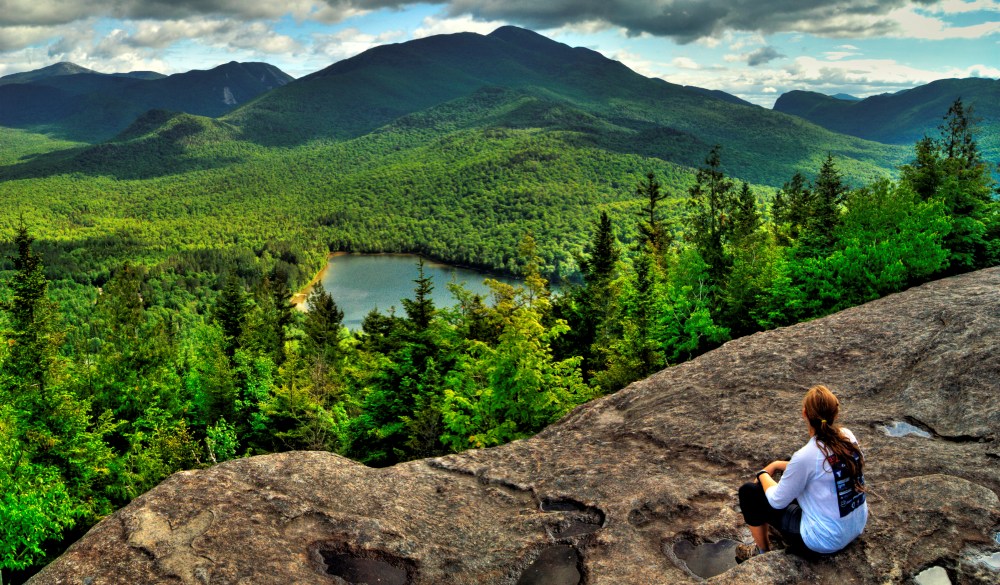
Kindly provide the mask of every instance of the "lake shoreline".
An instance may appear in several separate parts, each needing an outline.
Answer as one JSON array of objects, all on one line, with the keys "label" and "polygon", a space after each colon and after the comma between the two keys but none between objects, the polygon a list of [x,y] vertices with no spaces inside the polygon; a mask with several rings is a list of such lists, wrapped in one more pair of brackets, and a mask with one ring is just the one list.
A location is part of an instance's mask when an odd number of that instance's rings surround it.
[{"label": "lake shoreline", "polygon": [[348,254],[345,252],[330,252],[327,256],[321,270],[316,273],[312,279],[298,291],[292,295],[290,303],[297,308],[305,304],[307,298],[313,287],[319,282],[321,282],[329,268],[330,264],[330,259],[336,256]]},{"label": "lake shoreline", "polygon": [[323,280],[330,267],[330,260],[335,257],[346,256],[413,256],[424,259],[425,265],[431,266],[460,268],[480,273],[486,278],[513,279],[518,277],[512,274],[498,273],[492,270],[478,266],[454,263],[425,256],[421,254],[406,252],[355,252],[337,251],[328,254],[322,269],[314,275],[312,279],[291,297],[291,304],[297,308],[303,310],[309,294],[315,285]]}]

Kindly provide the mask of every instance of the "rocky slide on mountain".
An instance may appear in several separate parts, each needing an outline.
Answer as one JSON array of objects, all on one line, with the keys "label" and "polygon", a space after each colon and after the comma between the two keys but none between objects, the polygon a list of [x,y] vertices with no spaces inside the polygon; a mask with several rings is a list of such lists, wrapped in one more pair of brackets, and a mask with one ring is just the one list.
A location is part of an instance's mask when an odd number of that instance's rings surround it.
[{"label": "rocky slide on mountain", "polygon": [[[29,582],[33,584],[176,583],[211,584],[642,584],[697,582],[708,576],[711,583],[1000,583],[1000,269],[996,268],[934,282],[822,319],[738,339],[685,364],[666,369],[615,394],[584,405],[534,438],[496,448],[372,469],[330,453],[291,452],[230,461],[208,469],[178,473],[105,520]],[[864,535],[834,557],[810,562],[778,549],[735,566],[729,558],[735,540],[749,540],[738,509],[736,488],[769,460],[787,458],[809,438],[799,411],[804,390],[816,383],[828,384],[841,398],[843,423],[854,431],[866,452],[871,517]]]}]

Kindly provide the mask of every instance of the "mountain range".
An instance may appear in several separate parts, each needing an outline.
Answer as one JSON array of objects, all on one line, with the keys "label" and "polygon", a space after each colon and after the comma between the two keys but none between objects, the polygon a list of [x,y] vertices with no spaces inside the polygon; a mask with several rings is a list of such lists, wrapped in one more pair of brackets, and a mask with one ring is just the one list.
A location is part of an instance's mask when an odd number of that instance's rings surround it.
[{"label": "mountain range", "polygon": [[46,132],[69,139],[93,142],[110,138],[124,129],[139,116],[150,109],[166,109],[213,117],[221,115],[267,91],[286,84],[294,79],[274,66],[264,63],[241,63],[231,62],[206,71],[196,70],[168,76],[153,72],[135,72],[120,74],[103,74],[69,63],[60,63],[34,71],[14,74],[0,78],[0,125]]},{"label": "mountain range", "polygon": [[924,136],[936,137],[944,115],[955,100],[961,98],[966,106],[972,106],[978,124],[980,145],[987,159],[996,160],[1000,157],[1000,80],[981,78],[946,79],[894,93],[878,95],[862,99],[847,100],[840,96],[829,96],[815,92],[795,91],[783,94],[774,105],[774,111],[795,115],[833,131],[883,143],[906,145],[912,144]]}]

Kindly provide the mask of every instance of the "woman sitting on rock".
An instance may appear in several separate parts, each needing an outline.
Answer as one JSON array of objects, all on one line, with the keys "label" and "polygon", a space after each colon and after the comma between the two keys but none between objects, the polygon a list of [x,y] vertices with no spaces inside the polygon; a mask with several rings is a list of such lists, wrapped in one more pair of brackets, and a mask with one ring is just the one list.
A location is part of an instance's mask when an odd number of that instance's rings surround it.
[{"label": "woman sitting on rock", "polygon": [[[744,519],[749,526],[755,543],[738,545],[736,555],[739,562],[770,550],[768,525],[776,526],[790,550],[808,556],[833,553],[842,549],[863,532],[868,516],[863,474],[864,458],[854,434],[836,423],[840,402],[826,386],[816,385],[808,391],[803,401],[802,415],[808,425],[811,439],[787,461],[774,461],[757,473],[755,481],[742,485],[739,490],[739,500]],[[779,471],[783,473],[779,482],[772,477]]]}]

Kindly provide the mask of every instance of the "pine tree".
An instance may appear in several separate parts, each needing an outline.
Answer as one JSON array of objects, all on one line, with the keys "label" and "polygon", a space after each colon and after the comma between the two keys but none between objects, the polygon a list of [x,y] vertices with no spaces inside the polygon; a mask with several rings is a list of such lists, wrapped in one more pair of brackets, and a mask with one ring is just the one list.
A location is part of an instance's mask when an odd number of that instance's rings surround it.
[{"label": "pine tree", "polygon": [[848,191],[836,166],[832,155],[828,154],[815,181],[808,214],[802,239],[802,243],[809,255],[820,257],[825,256],[831,251],[835,241],[835,231],[840,222],[840,211]]},{"label": "pine tree", "polygon": [[944,118],[944,122],[939,128],[941,135],[941,150],[945,160],[954,161],[959,169],[965,171],[973,169],[982,163],[975,136],[976,119],[974,115],[972,105],[966,108],[960,97],[953,102]]},{"label": "pine tree", "polygon": [[761,224],[761,216],[757,209],[756,200],[747,183],[743,182],[733,206],[731,236],[734,243],[741,242],[757,231]]},{"label": "pine tree", "polygon": [[590,283],[605,282],[611,279],[620,256],[620,251],[617,247],[616,239],[610,219],[606,211],[602,211],[592,245],[592,251],[590,256],[581,266],[586,282]]},{"label": "pine tree", "polygon": [[46,555],[43,545],[80,520],[91,522],[112,511],[104,491],[112,453],[102,438],[108,432],[112,422],[105,416],[96,427],[90,417],[90,403],[75,396],[64,382],[58,350],[63,340],[55,305],[47,296],[48,283],[40,259],[31,249],[33,239],[22,222],[15,235],[14,274],[8,282],[11,291],[10,300],[2,305],[10,330],[2,333],[6,352],[0,352],[0,495],[0,569],[21,569],[41,560]]},{"label": "pine tree", "polygon": [[668,247],[666,231],[662,221],[658,218],[657,207],[659,202],[665,199],[666,195],[662,193],[660,184],[656,181],[654,173],[649,172],[646,183],[640,183],[636,189],[636,195],[645,200],[639,214],[640,219],[639,228],[639,248],[649,246],[654,250],[657,257]]},{"label": "pine tree", "polygon": [[592,251],[589,258],[580,262],[585,284],[577,292],[571,293],[576,310],[570,319],[566,319],[572,328],[556,345],[567,355],[579,355],[583,357],[584,375],[588,378],[593,372],[605,369],[606,365],[602,359],[611,340],[606,322],[615,302],[612,287],[620,254],[612,225],[606,212],[601,213],[591,246]]},{"label": "pine tree", "polygon": [[938,193],[943,177],[940,153],[934,140],[929,137],[925,136],[915,144],[915,160],[910,164],[903,166],[901,170],[903,182],[909,184],[922,200],[928,201]]},{"label": "pine tree", "polygon": [[321,282],[316,284],[307,299],[308,312],[306,314],[303,326],[306,336],[306,348],[309,353],[330,363],[335,357],[338,349],[344,315],[343,311],[338,307],[330,293],[323,286]]},{"label": "pine tree", "polygon": [[952,221],[952,228],[945,240],[945,246],[949,251],[950,272],[958,272],[986,266],[997,259],[992,257],[999,252],[996,243],[990,243],[991,232],[1000,232],[1000,222],[997,218],[998,203],[992,198],[995,185],[988,167],[982,159],[974,136],[976,128],[971,107],[966,108],[958,98],[949,109],[940,128],[941,136],[938,145],[941,178],[935,195],[945,202],[946,210]]},{"label": "pine tree", "polygon": [[249,305],[243,285],[237,276],[231,275],[218,299],[215,314],[215,319],[222,329],[225,337],[227,355],[232,358],[240,346],[245,320]]},{"label": "pine tree", "polygon": [[429,327],[436,311],[433,300],[431,295],[434,287],[432,278],[426,275],[424,271],[424,262],[421,257],[418,262],[418,277],[415,281],[414,299],[402,299],[402,303],[413,330],[418,333],[426,331]]},{"label": "pine tree", "polygon": [[798,239],[808,219],[812,205],[813,194],[802,174],[797,172],[789,181],[785,183],[776,196],[772,211],[777,240],[783,244],[789,244],[793,241]]},{"label": "pine tree", "polygon": [[23,223],[17,228],[14,243],[18,253],[9,259],[13,261],[14,275],[9,284],[13,298],[2,307],[7,311],[11,328],[9,354],[4,367],[13,382],[13,389],[18,397],[25,397],[30,393],[44,394],[50,365],[55,358],[57,332],[54,327],[54,307],[47,297],[48,281],[44,275],[40,258],[31,250],[33,240]]},{"label": "pine tree", "polygon": [[724,245],[732,228],[732,197],[733,181],[727,178],[721,169],[720,148],[717,144],[710,152],[705,161],[705,165],[697,173],[695,185],[690,188],[688,205],[690,216],[691,233],[689,237],[703,259],[709,266],[710,275],[715,286],[723,286],[732,260],[726,252]]}]

